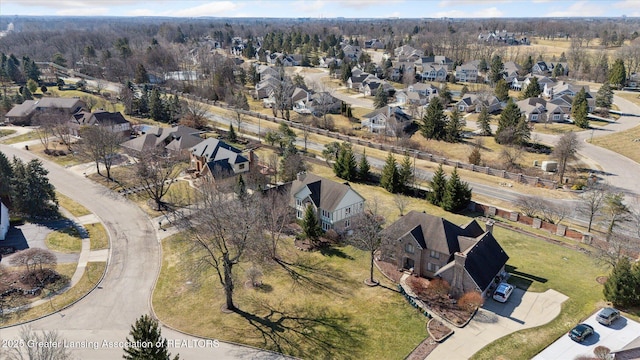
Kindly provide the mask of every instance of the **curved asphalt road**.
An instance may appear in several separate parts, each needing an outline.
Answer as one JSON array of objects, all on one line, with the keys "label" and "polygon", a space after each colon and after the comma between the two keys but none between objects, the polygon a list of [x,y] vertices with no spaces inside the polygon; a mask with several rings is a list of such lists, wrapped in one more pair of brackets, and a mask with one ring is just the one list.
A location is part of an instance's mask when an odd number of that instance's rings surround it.
[{"label": "curved asphalt road", "polygon": [[[134,204],[101,186],[52,162],[42,160],[49,173],[50,180],[57,190],[85,206],[102,220],[109,232],[111,239],[110,259],[105,277],[98,288],[74,305],[58,313],[29,323],[34,330],[56,330],[68,342],[98,342],[98,349],[76,349],[71,352],[76,359],[107,360],[122,358],[122,346],[103,347],[103,342],[120,342],[125,340],[131,325],[140,315],[150,313],[150,298],[160,266],[161,248],[156,232],[147,215]],[[278,358],[279,355],[235,345],[220,343],[218,347],[192,337],[164,328],[163,336],[168,339],[181,339],[180,348],[169,347],[172,354],[179,353],[181,359],[203,359]],[[36,158],[30,152],[10,146],[0,145],[0,150],[10,158],[16,156],[24,160]],[[5,339],[17,338],[20,330],[19,326],[0,329],[0,338]]]}]

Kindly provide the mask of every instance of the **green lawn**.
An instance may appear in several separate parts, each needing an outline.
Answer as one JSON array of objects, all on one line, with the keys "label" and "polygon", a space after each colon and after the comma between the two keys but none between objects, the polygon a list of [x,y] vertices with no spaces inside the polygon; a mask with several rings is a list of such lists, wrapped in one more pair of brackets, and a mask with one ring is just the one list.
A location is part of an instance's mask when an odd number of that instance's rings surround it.
[{"label": "green lawn", "polygon": [[27,133],[1,141],[4,144],[14,144],[27,141],[33,140],[37,140],[39,138],[38,137],[35,131],[32,131]]},{"label": "green lawn", "polygon": [[65,253],[76,253],[80,252],[82,245],[82,240],[76,228],[72,226],[59,230],[54,231],[46,236],[45,243],[49,249],[60,252]]},{"label": "green lawn", "polygon": [[166,324],[197,335],[264,348],[303,358],[382,359],[402,359],[427,336],[425,328],[426,318],[410,306],[403,297],[394,290],[395,286],[376,271],[376,278],[381,279],[383,286],[370,288],[362,283],[368,274],[368,255],[351,247],[336,247],[331,256],[294,250],[291,240],[281,248],[281,256],[286,260],[309,265],[309,270],[297,269],[310,279],[295,283],[284,269],[277,265],[264,266],[263,290],[248,289],[242,284],[246,280],[245,271],[251,264],[243,263],[238,265],[235,301],[243,313],[224,314],[219,310],[224,301],[223,291],[211,268],[199,273],[194,271],[195,256],[186,250],[191,245],[179,234],[163,240],[163,266],[153,297],[153,304],[156,314]]},{"label": "green lawn", "polygon": [[563,305],[561,314],[549,324],[517,332],[502,338],[490,344],[474,355],[473,359],[529,359],[546,347],[596,310],[602,298],[602,286],[596,282],[596,277],[608,274],[608,270],[597,264],[594,259],[583,253],[496,227],[495,236],[510,257],[507,266],[512,275],[509,282],[532,291],[540,292],[551,288],[570,297]]},{"label": "green lawn", "polygon": [[70,198],[59,192],[56,192],[56,197],[58,201],[59,205],[68,211],[76,217],[80,217],[91,214],[91,212],[83,206],[76,202]]},{"label": "green lawn", "polygon": [[14,130],[0,129],[0,138],[13,134],[17,131]]},{"label": "green lawn", "polygon": [[95,223],[83,225],[89,234],[90,240],[90,250],[96,250],[107,249],[109,246],[109,239],[107,231],[101,223]]},{"label": "green lawn", "polygon": [[[101,278],[106,268],[106,262],[89,262],[81,279],[73,288],[69,289],[63,293],[52,298],[51,301],[29,309],[5,315],[0,318],[0,326],[7,326],[36,319],[52,313],[78,300],[89,292],[98,282]],[[76,264],[58,264],[56,270],[60,273],[70,278],[76,270]]]}]

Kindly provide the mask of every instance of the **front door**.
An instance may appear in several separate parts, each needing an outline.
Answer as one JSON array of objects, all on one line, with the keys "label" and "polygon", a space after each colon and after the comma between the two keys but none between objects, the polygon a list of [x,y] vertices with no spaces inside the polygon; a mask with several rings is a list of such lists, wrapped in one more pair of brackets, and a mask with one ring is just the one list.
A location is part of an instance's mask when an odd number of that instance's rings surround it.
[{"label": "front door", "polygon": [[404,267],[404,269],[411,270],[415,269],[414,268],[414,260],[410,258],[405,258]]}]

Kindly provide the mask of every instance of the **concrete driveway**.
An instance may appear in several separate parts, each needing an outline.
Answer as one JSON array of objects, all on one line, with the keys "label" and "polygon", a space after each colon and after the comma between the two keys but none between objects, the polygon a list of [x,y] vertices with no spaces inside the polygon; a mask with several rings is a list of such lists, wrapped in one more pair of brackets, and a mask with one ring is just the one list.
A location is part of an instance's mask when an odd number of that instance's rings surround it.
[{"label": "concrete driveway", "polygon": [[573,359],[581,355],[594,356],[593,350],[598,346],[604,346],[613,351],[621,349],[640,335],[640,323],[634,321],[623,317],[617,320],[609,327],[597,323],[596,318],[597,312],[582,322],[590,325],[594,328],[595,334],[590,336],[583,343],[578,343],[570,339],[568,335],[564,335],[536,356],[533,360]]},{"label": "concrete driveway", "polygon": [[544,293],[528,292],[521,289],[515,289],[507,303],[502,304],[491,299],[487,299],[483,308],[479,310],[470,323],[463,328],[454,328],[455,333],[432,351],[426,359],[467,359],[486,345],[504,336],[516,331],[541,325],[549,322],[559,315],[561,310],[561,305],[568,297],[554,290],[548,290]]}]

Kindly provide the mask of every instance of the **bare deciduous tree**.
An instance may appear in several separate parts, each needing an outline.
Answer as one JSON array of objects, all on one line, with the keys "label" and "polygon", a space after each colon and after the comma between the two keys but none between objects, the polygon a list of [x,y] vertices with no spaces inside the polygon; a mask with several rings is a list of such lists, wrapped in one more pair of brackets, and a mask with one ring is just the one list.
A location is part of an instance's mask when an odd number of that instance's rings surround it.
[{"label": "bare deciduous tree", "polygon": [[560,182],[563,183],[564,176],[568,162],[576,157],[576,154],[579,149],[581,144],[574,132],[568,132],[561,136],[558,142],[555,146],[552,153],[552,157],[558,161],[558,171]]},{"label": "bare deciduous tree", "polygon": [[135,172],[136,180],[142,184],[144,192],[155,202],[156,210],[164,210],[167,206],[163,199],[180,173],[181,168],[185,162],[185,158],[182,154],[176,153],[166,153],[162,147],[158,147],[138,153],[135,165]]},{"label": "bare deciduous tree", "polygon": [[79,145],[79,152],[81,156],[95,162],[97,173],[100,174],[100,162],[105,166],[107,179],[112,180],[111,173],[111,169],[117,159],[117,155],[120,149],[120,143],[125,140],[122,133],[112,131],[108,123],[101,126],[88,126],[81,128],[79,132],[82,139]]},{"label": "bare deciduous tree", "polygon": [[268,234],[265,247],[271,260],[279,261],[278,250],[283,238],[282,233],[284,228],[292,219],[291,209],[289,206],[289,197],[288,192],[283,188],[275,187],[264,191],[260,203],[261,211],[263,215],[263,225],[264,231]]},{"label": "bare deciduous tree", "polygon": [[398,209],[401,217],[402,216],[403,216],[409,201],[407,197],[403,195],[399,194],[395,194],[393,198],[394,203]]},{"label": "bare deciduous tree", "polygon": [[581,201],[578,207],[578,211],[585,215],[588,219],[588,227],[587,231],[591,233],[593,222],[600,213],[603,205],[604,200],[607,195],[609,188],[607,184],[599,183],[595,183],[580,195]]},{"label": "bare deciduous tree", "polygon": [[541,212],[544,203],[543,199],[537,196],[532,196],[520,195],[516,201],[515,204],[518,208],[525,216],[532,217],[537,217]]},{"label": "bare deciduous tree", "polygon": [[10,262],[14,266],[24,266],[28,272],[33,272],[37,270],[41,270],[54,267],[57,263],[57,258],[50,250],[38,248],[31,248],[20,251],[13,255]]},{"label": "bare deciduous tree", "polygon": [[263,214],[258,203],[258,195],[246,196],[243,201],[234,200],[232,195],[222,191],[211,183],[204,183],[201,188],[198,204],[194,204],[195,210],[190,218],[183,218],[181,224],[188,232],[193,245],[193,249],[197,254],[201,265],[214,270],[225,292],[225,308],[230,311],[238,310],[233,300],[235,285],[235,265],[259,255],[258,243],[261,236]]},{"label": "bare deciduous tree", "polygon": [[[73,358],[69,348],[64,346],[28,346],[18,346],[9,348],[6,355],[6,360],[69,360]],[[19,341],[25,344],[62,344],[65,340],[55,331],[45,331],[37,332],[32,330],[30,326],[22,326]]]},{"label": "bare deciduous tree", "polygon": [[349,238],[349,242],[357,248],[368,252],[370,256],[370,265],[369,278],[366,283],[369,285],[377,285],[378,281],[374,279],[373,275],[375,255],[382,246],[385,238],[382,233],[382,227],[385,222],[384,217],[378,213],[378,208],[377,199],[373,199],[364,211],[360,213],[353,218],[354,232]]}]

